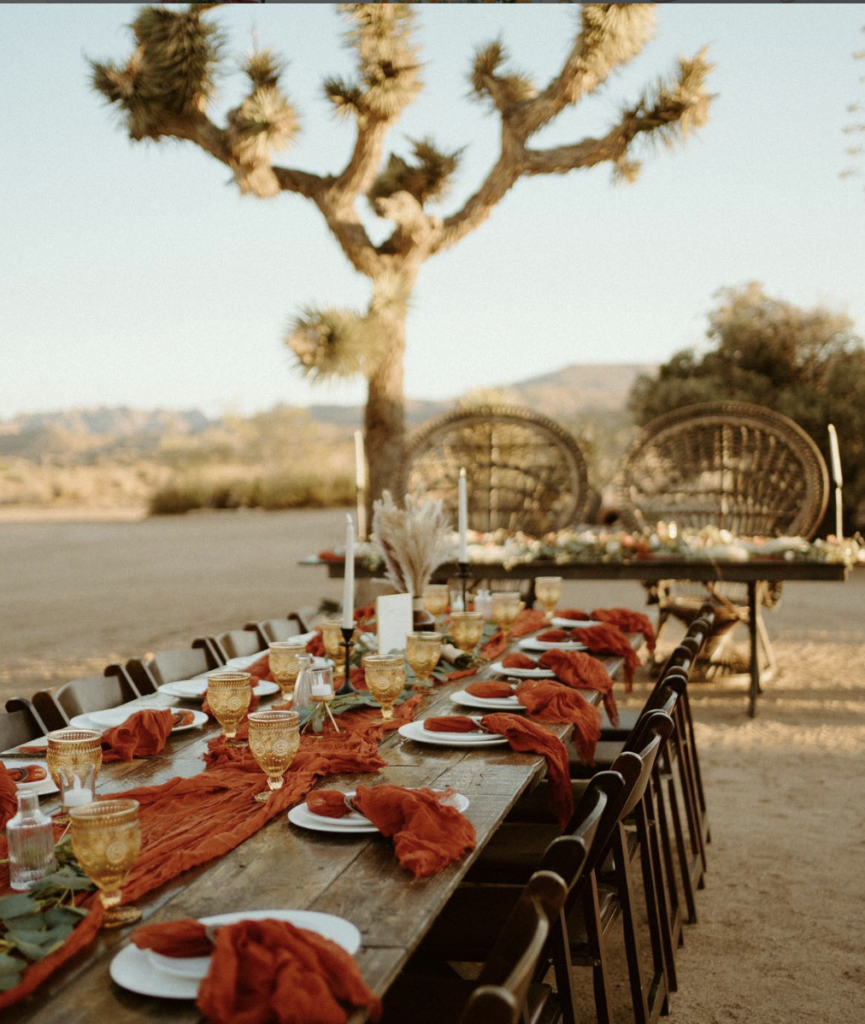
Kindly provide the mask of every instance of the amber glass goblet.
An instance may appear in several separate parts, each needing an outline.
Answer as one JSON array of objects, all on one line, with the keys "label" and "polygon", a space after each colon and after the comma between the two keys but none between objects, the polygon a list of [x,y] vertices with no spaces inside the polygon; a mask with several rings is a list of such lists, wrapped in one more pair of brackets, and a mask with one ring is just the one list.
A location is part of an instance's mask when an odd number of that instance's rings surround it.
[{"label": "amber glass goblet", "polygon": [[429,584],[424,588],[423,595],[423,604],[425,609],[435,617],[443,615],[447,609],[449,604],[449,592],[447,584]]},{"label": "amber glass goblet", "polygon": [[105,911],[103,922],[103,928],[114,928],[136,921],[142,912],[135,906],[120,906],[122,888],[139,855],[141,838],[138,814],[140,805],[136,800],[116,798],[98,801],[70,809],[72,847],[75,857],[88,876],[100,890],[100,898]]},{"label": "amber glass goblet", "polygon": [[235,738],[238,727],[242,721],[251,701],[252,693],[250,682],[250,674],[246,672],[224,672],[208,675],[207,704],[214,716],[223,728],[223,737],[229,741],[229,745],[244,745],[240,743],[231,743]]},{"label": "amber glass goblet", "polygon": [[65,728],[48,733],[46,757],[47,768],[54,782],[64,795],[62,813],[55,818],[57,824],[69,824],[68,810],[74,805],[93,801],[95,781],[102,764],[101,731],[88,729]]},{"label": "amber glass goblet", "polygon": [[452,612],[450,618],[450,634],[457,647],[466,652],[472,651],[480,640],[483,633],[484,621],[483,615],[478,612]]},{"label": "amber glass goblet", "polygon": [[547,621],[551,622],[554,616],[554,612],[561,598],[563,581],[561,576],[546,576],[535,578],[535,593],[537,598],[544,607]]},{"label": "amber glass goblet", "polygon": [[417,685],[422,687],[427,684],[432,672],[438,664],[441,656],[443,635],[439,633],[427,632],[415,632],[406,634],[406,660],[417,677]]},{"label": "amber glass goblet", "polygon": [[299,731],[300,716],[297,712],[289,710],[269,710],[253,712],[248,715],[249,735],[249,748],[260,766],[267,775],[267,790],[254,796],[257,802],[265,802],[273,792],[282,788],[284,781],[283,776],[293,761],[299,747],[300,738]]},{"label": "amber glass goblet", "polygon": [[406,671],[405,660],[401,653],[397,655],[367,655],[362,659],[365,672],[365,682],[372,697],[382,705],[382,721],[387,722],[393,718],[393,706],[406,685]]},{"label": "amber glass goblet", "polygon": [[292,697],[299,670],[298,657],[306,652],[306,643],[302,641],[290,641],[274,642],[269,644],[269,665],[271,673],[279,685],[283,696],[288,699]]},{"label": "amber glass goblet", "polygon": [[499,592],[492,595],[492,618],[501,630],[506,640],[510,637],[511,628],[522,607],[521,598],[519,592]]},{"label": "amber glass goblet", "polygon": [[[324,621],[322,625],[322,637],[326,655],[334,664],[335,676],[344,677],[345,673],[345,655],[344,638],[342,632],[342,622],[338,619]],[[355,629],[351,639],[356,642],[359,632]]]}]

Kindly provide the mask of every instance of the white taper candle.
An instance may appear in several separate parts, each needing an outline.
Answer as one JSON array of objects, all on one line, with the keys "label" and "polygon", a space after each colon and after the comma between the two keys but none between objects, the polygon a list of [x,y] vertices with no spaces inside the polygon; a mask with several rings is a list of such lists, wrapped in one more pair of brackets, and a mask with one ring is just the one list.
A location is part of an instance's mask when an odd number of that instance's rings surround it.
[{"label": "white taper candle", "polygon": [[358,430],[354,432],[356,472],[357,509],[358,517],[358,539],[363,542],[367,540],[366,501],[366,468],[364,443],[362,431]]},{"label": "white taper candle", "polygon": [[345,629],[354,627],[354,571],[355,567],[354,554],[354,526],[350,514],[347,514],[347,520],[345,550],[345,570],[343,600],[343,615],[342,624]]},{"label": "white taper candle", "polygon": [[468,519],[466,469],[461,467],[458,484],[458,517],[459,549],[458,560],[464,563],[468,562],[467,547],[467,537]]}]

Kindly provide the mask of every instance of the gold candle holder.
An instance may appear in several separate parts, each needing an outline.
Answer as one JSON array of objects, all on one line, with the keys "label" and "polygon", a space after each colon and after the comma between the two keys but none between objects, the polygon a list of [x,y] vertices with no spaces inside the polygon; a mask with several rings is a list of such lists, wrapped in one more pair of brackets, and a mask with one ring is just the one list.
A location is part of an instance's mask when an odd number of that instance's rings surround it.
[{"label": "gold candle holder", "polygon": [[299,670],[298,656],[306,653],[306,643],[302,641],[290,641],[273,642],[269,644],[269,667],[272,675],[279,685],[283,696],[288,699],[292,697]]},{"label": "gold candle holder", "polygon": [[511,627],[519,614],[522,607],[521,598],[519,592],[497,592],[492,595],[492,618],[501,630],[506,640],[510,637]]},{"label": "gold candle holder", "polygon": [[450,634],[456,646],[466,652],[471,652],[479,642],[483,634],[484,618],[480,612],[452,612],[450,618]]},{"label": "gold candle holder", "polygon": [[551,622],[554,616],[554,612],[561,598],[563,578],[559,576],[547,576],[535,578],[535,593],[537,598],[544,607],[547,621]]},{"label": "gold candle holder", "polygon": [[[208,675],[207,704],[214,716],[223,728],[223,737],[229,741],[233,740],[251,702],[252,690],[250,683],[251,675],[247,672],[224,672]],[[243,744],[230,742],[230,746]]]},{"label": "gold candle holder", "polygon": [[249,748],[267,777],[268,790],[256,795],[254,799],[258,802],[265,802],[272,793],[281,789],[284,783],[283,777],[295,758],[300,743],[299,726],[300,717],[297,712],[289,710],[269,710],[250,713],[248,717],[249,729]]},{"label": "gold candle holder", "polygon": [[88,729],[65,728],[47,733],[46,765],[49,773],[63,796],[62,813],[55,818],[57,824],[67,824],[69,820],[68,812],[70,808],[90,802],[95,798],[95,781],[102,764],[101,731]]},{"label": "gold candle holder", "polygon": [[105,910],[103,928],[115,928],[138,920],[142,912],[135,906],[120,907],[121,889],[138,857],[141,841],[137,801],[130,799],[107,799],[70,809],[72,849],[78,862],[100,891],[100,899]]},{"label": "gold candle holder", "polygon": [[422,686],[427,684],[432,672],[438,664],[441,656],[443,637],[441,633],[425,632],[415,632],[406,634],[406,660],[417,677],[417,685]]},{"label": "gold candle holder", "polygon": [[371,695],[382,707],[382,721],[387,722],[393,718],[393,706],[406,685],[406,673],[405,660],[402,655],[371,655],[364,655],[363,662],[366,684]]},{"label": "gold candle holder", "polygon": [[447,584],[429,584],[424,588],[423,595],[423,607],[435,617],[443,615],[446,611],[449,605],[449,590]]}]

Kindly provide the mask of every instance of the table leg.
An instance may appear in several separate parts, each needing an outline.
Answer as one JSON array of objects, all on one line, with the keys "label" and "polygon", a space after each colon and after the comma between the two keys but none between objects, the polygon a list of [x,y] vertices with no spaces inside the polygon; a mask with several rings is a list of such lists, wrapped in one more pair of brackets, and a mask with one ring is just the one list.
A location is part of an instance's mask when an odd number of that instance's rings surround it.
[{"label": "table leg", "polygon": [[749,692],[748,716],[752,718],[756,716],[756,705],[758,695],[761,691],[760,680],[758,630],[758,617],[757,582],[748,582],[748,597],[749,619],[748,625],[750,641],[750,672],[751,678]]}]

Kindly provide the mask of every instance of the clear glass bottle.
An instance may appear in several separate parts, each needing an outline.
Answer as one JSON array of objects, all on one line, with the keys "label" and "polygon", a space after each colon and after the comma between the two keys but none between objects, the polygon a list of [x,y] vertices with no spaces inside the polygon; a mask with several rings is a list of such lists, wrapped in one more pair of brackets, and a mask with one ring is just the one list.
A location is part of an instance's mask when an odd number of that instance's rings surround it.
[{"label": "clear glass bottle", "polygon": [[483,615],[485,621],[489,621],[492,616],[492,599],[490,589],[482,588],[477,591],[474,604],[475,610]]},{"label": "clear glass bottle", "polygon": [[8,821],[6,829],[7,833],[11,888],[15,890],[28,890],[32,884],[54,871],[56,865],[52,820],[40,810],[38,795],[30,793],[18,793],[18,812]]},{"label": "clear glass bottle", "polygon": [[311,691],[314,678],[312,668],[312,655],[298,655],[297,659],[299,670],[295,685],[292,706],[293,710],[298,711],[311,703]]}]

